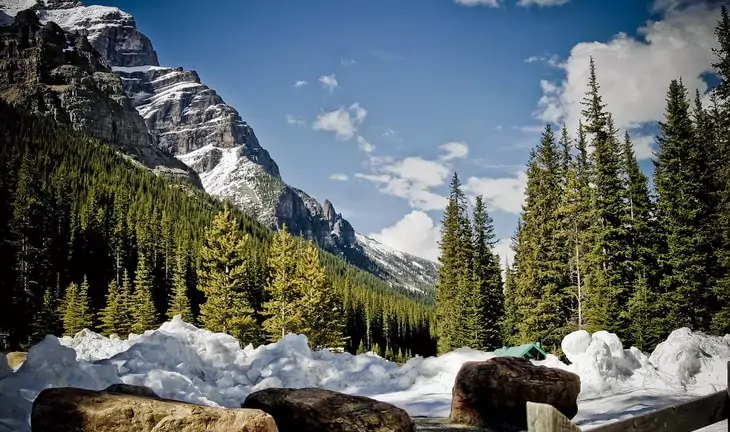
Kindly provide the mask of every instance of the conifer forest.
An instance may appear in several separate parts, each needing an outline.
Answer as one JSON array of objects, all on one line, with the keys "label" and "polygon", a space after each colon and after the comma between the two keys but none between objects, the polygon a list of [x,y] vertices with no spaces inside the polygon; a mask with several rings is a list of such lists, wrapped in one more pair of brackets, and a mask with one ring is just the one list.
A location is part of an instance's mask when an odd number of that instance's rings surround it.
[{"label": "conifer forest", "polygon": [[273,232],[240,210],[176,179],[160,177],[130,162],[106,144],[0,101],[0,332],[7,332],[12,349],[25,349],[50,334],[72,336],[85,327],[106,334],[126,335],[153,329],[176,315],[203,328],[236,336],[241,345],[271,343],[292,332],[306,335],[312,348],[342,349],[354,353],[373,351],[398,362],[416,355],[430,356],[464,346],[482,350],[539,341],[550,351],[559,354],[561,338],[575,329],[606,330],[617,334],[625,343],[649,352],[674,329],[685,326],[715,334],[730,334],[730,17],[724,7],[715,31],[719,42],[714,65],[719,80],[708,96],[690,93],[679,77],[667,84],[665,118],[658,125],[652,173],[644,173],[634,153],[631,135],[615,128],[610,107],[602,101],[600,64],[592,63],[578,128],[546,126],[527,162],[525,200],[511,245],[516,257],[505,267],[496,253],[493,221],[481,196],[469,202],[457,173],[452,176],[448,205],[442,219],[438,282],[433,296],[398,289],[283,229]]}]

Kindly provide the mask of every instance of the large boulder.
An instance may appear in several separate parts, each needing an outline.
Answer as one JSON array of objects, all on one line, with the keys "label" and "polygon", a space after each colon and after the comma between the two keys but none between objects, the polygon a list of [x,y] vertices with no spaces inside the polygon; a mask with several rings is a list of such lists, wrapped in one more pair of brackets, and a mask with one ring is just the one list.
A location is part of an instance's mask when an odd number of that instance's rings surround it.
[{"label": "large boulder", "polygon": [[151,392],[143,389],[134,389],[130,386],[115,387],[115,392],[89,390],[77,388],[54,388],[43,390],[34,401],[31,417],[31,432],[63,432],[74,431],[97,432],[195,432],[199,431],[214,432],[277,432],[276,425],[272,417],[262,411],[249,409],[229,409],[204,406],[147,396]]},{"label": "large boulder", "polygon": [[415,428],[413,421],[404,410],[390,404],[359,396],[354,396],[323,389],[312,388],[292,389],[271,388],[251,393],[242,405],[243,408],[259,409],[273,416],[280,432],[314,432],[318,431],[337,432],[363,432],[367,431],[390,432],[414,432]]},{"label": "large boulder", "polygon": [[1,379],[13,374],[13,370],[8,364],[8,362],[6,357],[1,351],[0,354],[0,379]]},{"label": "large boulder", "polygon": [[526,405],[528,401],[552,405],[568,418],[572,418],[578,413],[577,398],[580,391],[580,379],[578,375],[559,369],[534,365],[530,360],[516,357],[497,357],[481,362],[468,362],[463,364],[456,378],[452,393],[451,422],[508,431],[526,430],[527,426],[526,420]]}]

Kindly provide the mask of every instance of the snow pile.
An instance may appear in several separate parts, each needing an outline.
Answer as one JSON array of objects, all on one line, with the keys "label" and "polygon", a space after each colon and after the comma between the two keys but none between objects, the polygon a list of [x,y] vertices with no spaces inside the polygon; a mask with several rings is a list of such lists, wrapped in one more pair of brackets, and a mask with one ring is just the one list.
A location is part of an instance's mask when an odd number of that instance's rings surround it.
[{"label": "snow pile", "polygon": [[[311,351],[304,336],[291,334],[276,343],[255,348],[250,345],[242,348],[233,337],[196,328],[176,317],[156,330],[122,340],[116,337],[106,338],[85,329],[73,337],[58,338],[49,336],[30,349],[27,360],[15,373],[0,380],[0,431],[27,431],[32,401],[44,388],[70,386],[99,390],[115,383],[146,385],[162,397],[215,406],[238,407],[249,393],[269,387],[318,387],[371,397],[398,405],[413,415],[446,416],[448,412],[454,379],[463,362],[485,360],[494,354],[462,348],[441,356],[428,358],[416,357],[400,367],[373,354],[355,355],[325,351]],[[676,331],[649,357],[634,348],[625,350],[616,336],[604,331],[591,335],[584,331],[574,332],[564,339],[562,347],[571,365],[562,364],[554,355],[538,363],[579,373],[582,381],[581,400],[639,390],[656,389],[666,394],[713,391],[725,384],[725,363],[730,357],[730,346],[726,338],[711,337],[681,329]]]}]

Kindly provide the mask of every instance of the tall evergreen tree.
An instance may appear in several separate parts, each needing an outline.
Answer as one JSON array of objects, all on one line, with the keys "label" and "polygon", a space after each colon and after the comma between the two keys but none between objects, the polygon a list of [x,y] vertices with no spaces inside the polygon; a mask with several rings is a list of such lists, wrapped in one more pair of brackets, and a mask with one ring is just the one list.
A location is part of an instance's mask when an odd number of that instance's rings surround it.
[{"label": "tall evergreen tree", "polygon": [[309,344],[314,349],[323,348],[338,349],[343,347],[346,341],[344,337],[345,317],[341,297],[332,287],[320,263],[318,249],[313,243],[309,242],[301,249],[297,270],[297,277],[300,281],[299,286],[303,288],[302,296],[298,303],[300,312],[305,328],[304,334],[308,337]]},{"label": "tall evergreen tree", "polygon": [[132,327],[134,323],[134,318],[133,314],[134,308],[134,294],[132,284],[127,270],[125,268],[122,273],[121,285],[118,298],[118,302],[120,311],[120,315],[118,319],[118,335],[121,337],[127,337],[132,331]]},{"label": "tall evergreen tree", "polygon": [[665,120],[659,123],[660,134],[657,138],[659,149],[655,163],[655,182],[658,195],[658,213],[665,236],[666,254],[661,258],[667,270],[661,281],[661,288],[664,294],[663,302],[668,311],[665,331],[684,326],[703,331],[709,327],[708,310],[710,289],[713,285],[713,230],[712,197],[707,188],[708,165],[703,149],[697,143],[690,115],[686,89],[680,80],[672,80],[668,90]]},{"label": "tall evergreen tree", "polygon": [[263,325],[273,342],[290,333],[297,333],[305,327],[305,322],[298,307],[302,294],[302,288],[297,277],[299,258],[299,248],[295,239],[288,231],[284,225],[274,236],[270,252],[268,265],[271,270],[271,279],[266,288],[269,300],[264,303],[264,313],[267,318]]},{"label": "tall evergreen tree", "polygon": [[257,337],[258,329],[245,290],[246,285],[245,281],[247,269],[246,252],[249,236],[239,231],[228,207],[223,211],[215,216],[206,234],[203,247],[200,252],[201,265],[198,271],[199,289],[206,295],[206,302],[200,306],[200,319],[206,329],[231,334],[246,344]]},{"label": "tall evergreen tree", "polygon": [[591,57],[588,90],[582,102],[584,106],[582,113],[586,121],[584,130],[592,136],[593,158],[591,181],[593,187],[592,191],[591,226],[588,232],[587,240],[588,244],[586,282],[584,316],[589,331],[603,329],[623,334],[617,325],[620,312],[627,302],[630,291],[622,279],[622,269],[625,259],[625,232],[622,225],[623,195],[619,161],[620,147],[611,116],[606,112],[596,74],[595,63]]},{"label": "tall evergreen tree", "polygon": [[173,289],[169,299],[169,304],[167,312],[168,319],[172,319],[176,315],[180,315],[182,320],[188,323],[194,323],[194,320],[187,291],[186,268],[184,253],[182,248],[179,246],[175,256],[175,265],[173,269],[172,276],[173,283],[172,287]]},{"label": "tall evergreen tree", "polygon": [[86,328],[91,329],[93,325],[92,316],[88,294],[88,283],[85,276],[80,288],[78,284],[71,283],[67,289],[61,307],[64,335],[73,336],[80,331]]},{"label": "tall evergreen tree", "polygon": [[120,302],[121,298],[118,285],[115,279],[113,279],[109,284],[106,299],[106,304],[100,313],[101,329],[106,336],[113,334],[124,335],[121,321],[123,318],[123,304]]},{"label": "tall evergreen tree", "polygon": [[47,288],[44,294],[42,306],[36,313],[34,319],[32,327],[33,333],[31,334],[30,343],[34,344],[41,341],[45,336],[50,334],[55,335],[59,330],[58,300],[55,296],[55,289]]},{"label": "tall evergreen tree", "polygon": [[438,277],[436,297],[436,319],[437,349],[439,353],[444,353],[459,347],[458,335],[460,323],[458,319],[459,281],[463,276],[463,249],[464,231],[466,215],[466,199],[461,189],[461,183],[456,172],[454,173],[450,185],[449,200],[442,221],[440,247],[441,253],[439,259],[442,266],[438,271]]},{"label": "tall evergreen tree", "polygon": [[474,232],[474,298],[479,300],[476,324],[476,332],[475,339],[478,344],[471,348],[491,351],[502,346],[502,330],[500,326],[504,311],[504,301],[503,284],[499,259],[493,250],[495,236],[494,231],[493,221],[487,211],[482,195],[478,195],[475,202],[473,218]]},{"label": "tall evergreen tree", "polygon": [[730,333],[730,18],[727,7],[723,6],[721,10],[721,17],[717,24],[715,31],[719,46],[713,50],[717,57],[716,62],[712,64],[719,78],[719,82],[712,95],[713,101],[712,113],[713,139],[717,164],[713,168],[717,190],[717,240],[720,245],[717,249],[718,269],[718,280],[713,288],[713,292],[716,302],[713,308],[713,316],[711,326],[712,330],[719,334]]},{"label": "tall evergreen tree", "polygon": [[134,292],[132,298],[132,308],[131,313],[133,320],[131,331],[137,334],[141,334],[148,330],[154,329],[157,324],[157,314],[152,295],[152,281],[147,256],[143,251],[139,251],[137,268],[135,273],[134,286]]},{"label": "tall evergreen tree", "polygon": [[547,346],[556,348],[561,343],[567,320],[569,302],[566,289],[569,284],[566,251],[565,244],[558,238],[561,227],[558,216],[561,194],[560,156],[551,127],[547,125],[537,148],[531,155],[527,171],[527,182],[522,217],[523,224],[518,236],[519,262],[515,279],[516,294],[521,320],[517,322],[518,342],[541,342]]}]

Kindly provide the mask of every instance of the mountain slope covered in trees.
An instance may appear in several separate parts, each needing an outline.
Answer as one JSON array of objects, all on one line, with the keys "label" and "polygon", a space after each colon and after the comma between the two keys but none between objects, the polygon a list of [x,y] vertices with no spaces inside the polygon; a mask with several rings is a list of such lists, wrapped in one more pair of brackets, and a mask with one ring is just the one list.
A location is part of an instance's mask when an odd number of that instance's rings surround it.
[{"label": "mountain slope covered in trees", "polygon": [[[0,252],[5,259],[0,263],[0,331],[9,331],[13,348],[34,342],[48,333],[69,333],[90,323],[93,328],[110,328],[120,323],[110,322],[111,311],[128,301],[135,306],[126,310],[132,317],[120,330],[142,331],[158,324],[170,307],[185,308],[185,293],[189,299],[191,315],[200,318],[201,306],[206,300],[200,274],[206,263],[206,236],[215,215],[224,211],[224,204],[202,192],[185,187],[178,180],[161,178],[131,163],[111,148],[47,119],[29,115],[0,101],[0,166],[4,175],[0,177]],[[354,351],[358,346],[377,347],[384,352],[432,354],[436,348],[430,334],[432,312],[431,299],[406,291],[399,293],[381,280],[350,265],[329,253],[320,252],[317,259],[323,266],[326,282],[339,297],[343,309],[345,348]],[[242,260],[241,274],[233,288],[249,292],[247,302],[257,326],[265,322],[264,304],[271,300],[266,288],[272,275],[269,253],[273,232],[233,207],[229,214],[237,229],[248,238],[236,259]],[[265,335],[247,333],[241,343],[262,342]],[[312,253],[295,256],[312,261]],[[294,241],[298,248],[305,248],[303,239]]]}]

